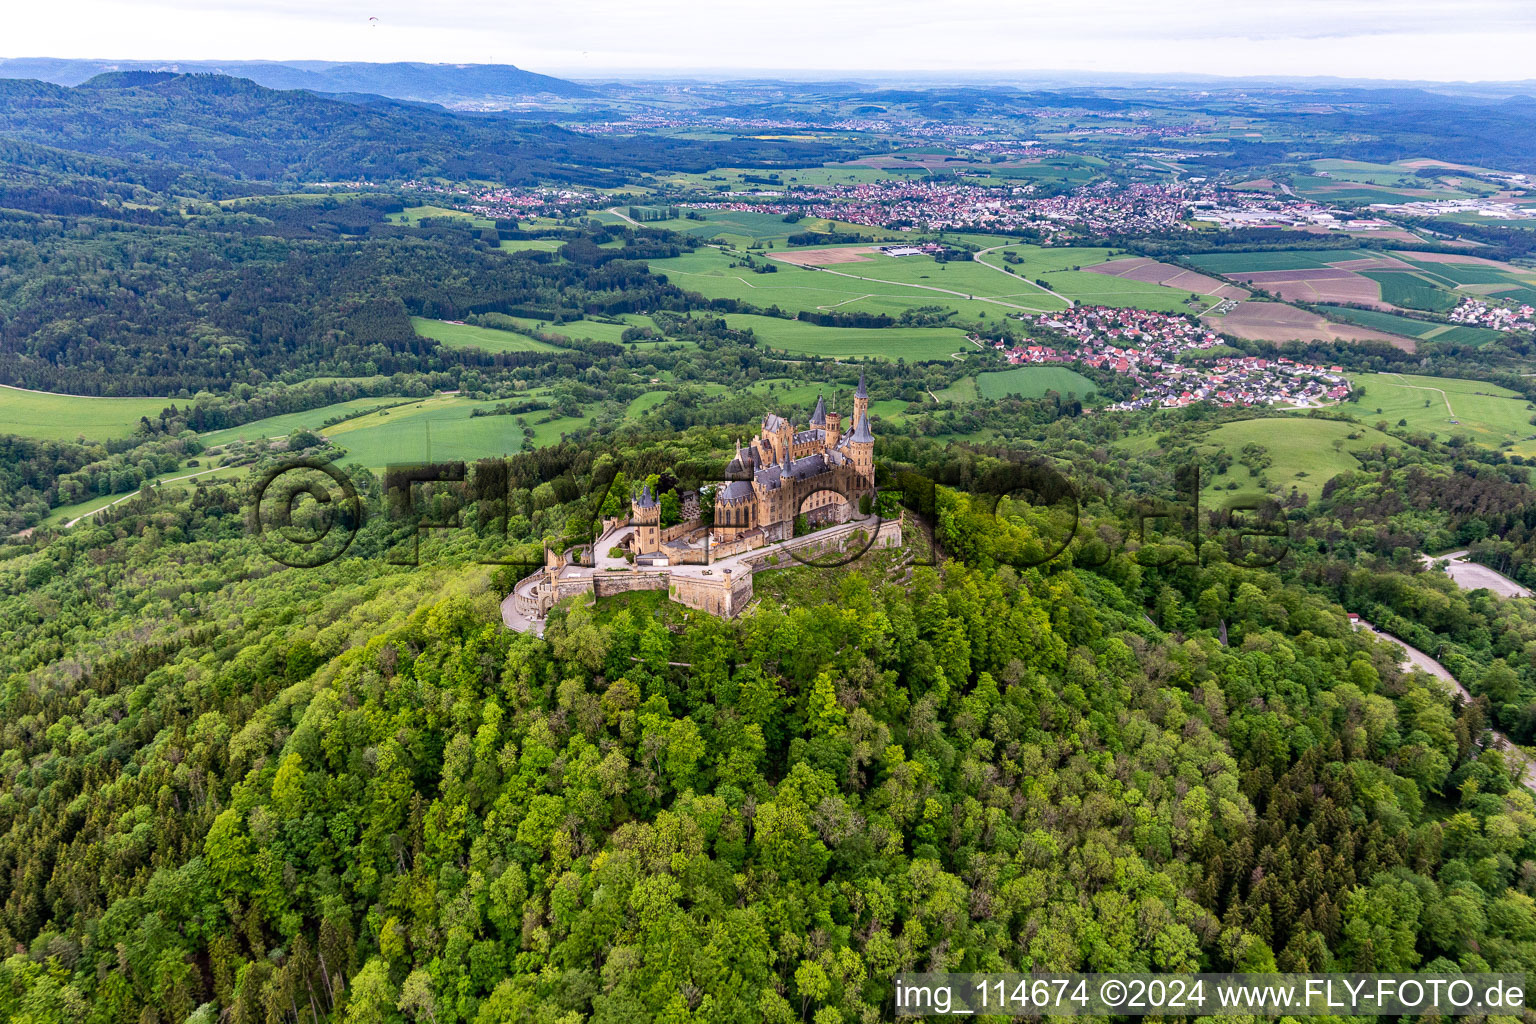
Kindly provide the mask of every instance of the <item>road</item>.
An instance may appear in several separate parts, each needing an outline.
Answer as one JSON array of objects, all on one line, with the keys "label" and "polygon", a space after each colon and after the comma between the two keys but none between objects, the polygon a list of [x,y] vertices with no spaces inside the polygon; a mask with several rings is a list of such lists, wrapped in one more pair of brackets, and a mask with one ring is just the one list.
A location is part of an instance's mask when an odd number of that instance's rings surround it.
[{"label": "road", "polygon": [[982,265],[1006,275],[1015,280],[1024,281],[1064,302],[1069,309],[1075,307],[1075,301],[1065,296],[1055,292],[1049,288],[1036,282],[1010,272],[1006,269],[979,259],[983,255],[1001,249],[1009,248],[1009,245],[1000,245],[982,249],[974,254],[974,261]]},{"label": "road", "polygon": [[1532,592],[1509,578],[1488,567],[1469,560],[1467,550],[1459,550],[1438,557],[1425,554],[1420,555],[1421,560],[1428,566],[1432,568],[1436,562],[1443,561],[1447,562],[1445,571],[1457,585],[1466,590],[1485,588],[1498,595],[1507,598],[1532,596]]},{"label": "road", "polygon": [[[63,529],[68,529],[87,518],[127,500],[138,496],[141,492],[136,490],[98,508],[84,514],[63,524]],[[209,469],[177,477],[154,481],[154,486],[182,481],[217,471],[225,467],[214,467]]]},{"label": "road", "polygon": [[[894,285],[900,287],[928,290],[956,296],[970,300],[990,303],[1011,308],[1035,312],[1053,312],[1034,307],[1007,302],[999,299],[980,296],[960,291],[942,288],[935,286],[871,278],[833,270],[826,266],[806,268],[861,281]],[[996,269],[989,264],[981,264]]]},{"label": "road", "polygon": [[1402,375],[1397,373],[1384,374],[1399,378],[1398,386],[1411,389],[1431,391],[1438,393],[1442,398],[1447,409],[1448,414],[1453,421],[1455,420],[1455,414],[1445,391],[1441,388],[1426,386],[1412,385],[1402,381]]},{"label": "road", "polygon": [[[1383,631],[1362,619],[1357,624],[1378,637],[1396,644],[1404,653],[1402,665],[1423,671],[1445,683],[1466,702],[1472,699],[1468,690],[1439,662],[1426,653]],[[1492,739],[1491,746],[1501,750],[1509,760],[1520,766],[1520,776],[1523,786],[1536,791],[1536,765],[1504,733],[1490,728],[1488,732]]]},{"label": "road", "polygon": [[617,207],[610,208],[605,211],[636,227],[643,227],[641,223],[633,219],[623,212]]}]

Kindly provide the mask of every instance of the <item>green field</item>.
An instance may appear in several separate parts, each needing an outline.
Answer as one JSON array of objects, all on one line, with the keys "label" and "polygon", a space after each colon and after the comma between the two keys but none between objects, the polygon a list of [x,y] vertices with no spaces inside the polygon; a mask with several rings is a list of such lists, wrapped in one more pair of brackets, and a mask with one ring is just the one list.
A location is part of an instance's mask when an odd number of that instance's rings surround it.
[{"label": "green field", "polygon": [[1405,420],[1407,429],[1444,436],[1459,434],[1493,447],[1503,447],[1536,434],[1530,421],[1534,411],[1527,400],[1510,390],[1481,381],[1387,373],[1352,375],[1353,383],[1364,388],[1366,393],[1355,408],[1359,416],[1368,422],[1385,421],[1394,426]]},{"label": "green field", "polygon": [[[1001,399],[1013,393],[1024,398],[1040,398],[1050,391],[1056,391],[1065,398],[1069,393],[1086,402],[1089,396],[1097,394],[1096,385],[1089,379],[1070,369],[1059,366],[1021,366],[1002,371],[979,374],[975,379],[977,392],[983,399]],[[949,392],[940,393],[941,398]]]},{"label": "green field", "polygon": [[201,436],[202,444],[211,447],[226,444],[232,441],[264,438],[285,437],[297,429],[307,429],[325,432],[324,423],[330,419],[410,401],[404,396],[385,396],[355,399],[310,410],[268,417],[241,425],[210,432]]},{"label": "green field", "polygon": [[826,327],[802,321],[746,314],[730,314],[724,317],[733,329],[752,329],[760,344],[795,355],[815,355],[831,359],[872,358],[888,360],[904,359],[909,362],[951,359],[953,354],[977,350],[966,338],[965,332],[952,328],[854,328]]},{"label": "green field", "polygon": [[446,218],[463,218],[476,227],[494,227],[494,221],[459,210],[431,205],[421,205],[407,208],[401,212],[387,215],[387,220],[391,223],[415,226],[425,219]]},{"label": "green field", "polygon": [[[1260,477],[1268,482],[1269,490],[1288,494],[1294,488],[1310,498],[1318,495],[1325,481],[1340,473],[1360,468],[1360,462],[1349,453],[1382,444],[1402,448],[1402,442],[1379,430],[1354,423],[1297,416],[1293,417],[1269,417],[1231,422],[1215,428],[1202,439],[1202,451],[1226,450],[1235,460],[1225,474],[1209,473],[1202,483],[1208,500],[1217,506],[1260,499],[1268,492],[1260,486]],[[1256,475],[1237,460],[1249,443],[1262,446],[1271,464]]]},{"label": "green field", "polygon": [[73,440],[81,436],[95,440],[126,437],[132,434],[142,417],[156,418],[174,400],[166,398],[102,398],[41,393],[0,386],[0,432],[48,440]]},{"label": "green field", "polygon": [[651,261],[650,267],[680,287],[710,299],[731,298],[763,308],[775,305],[788,311],[837,311],[900,316],[903,312],[927,310],[952,311],[958,324],[970,325],[1016,312],[1056,311],[1066,304],[1024,280],[1009,280],[1010,276],[974,263],[939,264],[927,257],[892,258],[874,254],[870,261],[838,264],[823,272],[776,262],[777,272],[765,275],[731,265],[736,258],[714,249],[703,249],[674,258]]},{"label": "green field", "polygon": [[534,445],[541,446],[559,442],[561,435],[589,426],[586,418],[568,417],[545,423],[536,422],[549,414],[537,411],[520,417],[502,415],[471,417],[475,407],[492,408],[497,402],[480,402],[454,395],[440,395],[340,423],[323,431],[329,439],[348,450],[346,460],[378,470],[391,464],[428,461],[472,460],[513,454],[522,449],[523,441],[519,417],[534,429]]},{"label": "green field", "polygon": [[1500,332],[1491,329],[1459,325],[1448,325],[1419,320],[1380,311],[1325,305],[1328,316],[1334,319],[1425,341],[1446,342],[1481,345],[1500,337]]},{"label": "green field", "polygon": [[1321,269],[1338,262],[1371,257],[1380,254],[1357,249],[1342,249],[1253,251],[1207,253],[1188,256],[1187,261],[1202,270],[1214,273],[1226,274],[1286,270]]},{"label": "green field", "polygon": [[539,238],[535,239],[504,239],[500,241],[499,247],[502,251],[509,252],[538,251],[552,252],[560,249],[565,243],[563,239],[547,238]]},{"label": "green field", "polygon": [[556,346],[513,332],[465,324],[459,324],[413,316],[412,323],[418,335],[433,338],[449,348],[460,349],[475,348],[489,353],[543,351],[560,351]]},{"label": "green field", "polygon": [[1460,299],[1436,283],[1417,274],[1399,271],[1366,271],[1361,273],[1381,285],[1381,296],[1384,301],[1399,307],[1436,312],[1444,312],[1455,307]]}]

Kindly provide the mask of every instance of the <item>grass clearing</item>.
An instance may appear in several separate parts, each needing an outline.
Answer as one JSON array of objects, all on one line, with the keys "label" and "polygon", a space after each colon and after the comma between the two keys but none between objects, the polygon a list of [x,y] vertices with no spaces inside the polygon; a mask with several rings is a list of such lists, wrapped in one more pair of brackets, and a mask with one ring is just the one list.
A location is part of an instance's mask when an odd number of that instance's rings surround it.
[{"label": "grass clearing", "polygon": [[494,227],[494,221],[461,210],[431,205],[422,205],[408,208],[400,212],[389,214],[385,217],[390,223],[413,226],[418,226],[423,219],[450,218],[464,219],[474,226],[484,228]]},{"label": "grass clearing", "polygon": [[504,352],[559,351],[558,347],[514,332],[466,324],[416,317],[412,317],[412,323],[418,335],[435,339],[448,348],[461,349],[473,348],[492,353]]},{"label": "grass clearing", "polygon": [[[1222,424],[1207,433],[1201,447],[1213,452],[1224,448],[1235,460],[1225,475],[1213,473],[1204,481],[1203,492],[1218,506],[1257,500],[1276,490],[1285,495],[1294,489],[1312,499],[1317,496],[1325,482],[1340,473],[1358,469],[1361,463],[1350,453],[1382,444],[1395,448],[1404,446],[1401,441],[1377,429],[1350,422],[1297,416],[1293,417],[1265,417]],[[1246,445],[1260,446],[1270,465],[1256,473],[1239,461]]]},{"label": "grass clearing", "polygon": [[284,437],[299,429],[307,429],[324,433],[330,429],[322,425],[328,420],[411,401],[407,396],[382,396],[350,400],[305,411],[275,415],[241,425],[210,432],[201,436],[202,444],[211,447],[226,444],[233,441],[265,438]]},{"label": "grass clearing", "polygon": [[1390,373],[1351,375],[1352,383],[1365,389],[1365,395],[1354,408],[1359,417],[1372,423],[1379,419],[1394,425],[1405,425],[1408,429],[1442,436],[1463,435],[1479,443],[1499,448],[1530,438],[1536,431],[1530,421],[1536,411],[1526,399],[1507,389],[1481,381]]},{"label": "grass clearing", "polygon": [[106,398],[45,393],[0,386],[0,432],[47,440],[73,440],[81,436],[94,440],[106,440],[130,436],[138,426],[141,417],[157,418],[161,411],[173,403],[175,399],[150,397]]},{"label": "grass clearing", "polygon": [[[975,377],[975,390],[983,399],[1002,399],[1013,393],[1025,398],[1041,398],[1049,391],[1055,391],[1065,397],[1070,393],[1085,402],[1098,391],[1092,381],[1073,370],[1059,366],[1020,366],[1001,371],[980,374]],[[939,393],[941,398],[951,389]]]}]

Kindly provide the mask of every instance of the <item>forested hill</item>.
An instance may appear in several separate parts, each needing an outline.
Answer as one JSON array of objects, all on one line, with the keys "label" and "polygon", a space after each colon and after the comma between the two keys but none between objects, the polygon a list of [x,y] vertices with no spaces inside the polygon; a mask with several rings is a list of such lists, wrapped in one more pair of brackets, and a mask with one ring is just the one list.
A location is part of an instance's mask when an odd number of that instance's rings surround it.
[{"label": "forested hill", "polygon": [[[482,538],[457,530],[420,570],[387,564],[391,525],[372,518],[344,560],[311,572],[278,568],[244,532],[238,488],[217,482],[188,499],[147,497],[41,546],[14,547],[0,563],[0,925],[0,1016],[14,1021],[391,1024],[876,1021],[891,1018],[892,975],[904,970],[1528,971],[1536,967],[1536,806],[1497,752],[1481,748],[1487,702],[1455,703],[1427,677],[1402,674],[1395,649],[1349,627],[1342,608],[1267,571],[1133,554],[1025,571],[954,562],[900,576],[895,563],[761,574],[759,610],[735,622],[684,613],[654,593],[556,612],[543,638],[503,629]],[[1039,542],[1024,526],[1010,533],[943,490],[938,524],[947,541]],[[570,446],[510,460],[518,489],[545,475],[578,491],[594,453]],[[588,511],[577,504],[529,507],[531,535],[555,535]]]},{"label": "forested hill", "polygon": [[489,179],[512,183],[554,180],[601,185],[618,184],[640,171],[700,170],[716,166],[802,166],[847,154],[839,147],[775,140],[740,139],[722,142],[664,139],[598,139],[546,125],[540,126],[487,115],[461,115],[432,107],[384,100],[363,105],[296,90],[275,90],[228,76],[132,72],[104,74],[73,88],[32,80],[0,80],[0,137],[126,160],[148,159],[244,179],[273,181],[390,180],[437,177],[459,180]]},{"label": "forested hill", "polygon": [[575,98],[592,95],[593,90],[572,82],[502,64],[470,65],[405,62],[379,63],[314,61],[121,61],[39,58],[0,59],[0,76],[37,79],[71,87],[108,71],[150,71],[167,70],[190,73],[219,74],[245,78],[272,89],[298,89],[326,93],[369,93],[396,98],[439,103],[546,95]]}]

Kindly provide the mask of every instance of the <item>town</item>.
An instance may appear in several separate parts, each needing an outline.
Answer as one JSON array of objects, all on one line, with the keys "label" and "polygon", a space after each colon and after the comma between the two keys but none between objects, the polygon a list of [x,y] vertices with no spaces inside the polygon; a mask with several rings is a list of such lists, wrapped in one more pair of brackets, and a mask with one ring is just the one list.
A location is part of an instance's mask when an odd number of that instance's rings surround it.
[{"label": "town", "polygon": [[1038,329],[1062,337],[1068,343],[1060,348],[1027,338],[1020,342],[996,341],[993,346],[1011,364],[1074,364],[1129,376],[1138,384],[1135,396],[1107,408],[1121,410],[1182,407],[1201,401],[1227,407],[1288,404],[1297,407],[1313,407],[1347,398],[1351,387],[1340,366],[1322,367],[1282,357],[1271,359],[1221,354],[1203,360],[1198,354],[1224,345],[1220,336],[1188,317],[1142,310],[1080,305],[1066,312],[1039,315],[1033,322]]}]

